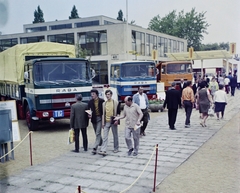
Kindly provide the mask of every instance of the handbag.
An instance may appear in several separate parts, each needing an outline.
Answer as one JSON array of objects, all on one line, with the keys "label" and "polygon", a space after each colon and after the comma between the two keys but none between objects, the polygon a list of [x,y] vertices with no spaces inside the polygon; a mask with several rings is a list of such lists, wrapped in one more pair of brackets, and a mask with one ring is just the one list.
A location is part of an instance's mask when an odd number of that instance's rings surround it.
[{"label": "handbag", "polygon": [[70,129],[68,133],[68,144],[71,144],[75,142],[75,134],[73,129]]},{"label": "handbag", "polygon": [[209,108],[208,113],[209,116],[212,117],[214,116],[214,110],[211,108]]}]

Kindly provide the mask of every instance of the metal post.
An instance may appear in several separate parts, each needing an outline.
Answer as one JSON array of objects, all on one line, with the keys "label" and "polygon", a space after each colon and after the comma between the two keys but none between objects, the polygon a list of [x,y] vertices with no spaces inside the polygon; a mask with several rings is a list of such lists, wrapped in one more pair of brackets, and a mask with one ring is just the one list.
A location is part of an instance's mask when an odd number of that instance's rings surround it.
[{"label": "metal post", "polygon": [[30,149],[30,161],[31,167],[33,165],[32,160],[32,144],[31,135],[31,131],[29,135]]},{"label": "metal post", "polygon": [[81,193],[81,186],[78,186],[78,193]]},{"label": "metal post", "polygon": [[154,181],[153,192],[155,192],[156,184],[156,178],[157,168],[158,154],[158,144],[156,144],[156,151],[155,164],[154,177]]}]

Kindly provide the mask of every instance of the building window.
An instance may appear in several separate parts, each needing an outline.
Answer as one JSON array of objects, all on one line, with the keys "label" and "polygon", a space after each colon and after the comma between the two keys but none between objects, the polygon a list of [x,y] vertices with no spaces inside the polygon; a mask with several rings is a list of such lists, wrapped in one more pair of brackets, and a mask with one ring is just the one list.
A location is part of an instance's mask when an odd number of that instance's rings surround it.
[{"label": "building window", "polygon": [[158,53],[159,57],[164,57],[164,38],[162,37],[158,37]]},{"label": "building window", "polygon": [[138,52],[136,53],[140,55],[145,55],[145,34],[140,32],[134,31],[132,31],[132,51]]},{"label": "building window", "polygon": [[60,25],[56,25],[50,26],[50,30],[54,30],[67,29],[71,29],[72,28],[72,24],[62,24]]},{"label": "building window", "polygon": [[50,42],[54,42],[61,43],[70,44],[74,45],[74,33],[69,33],[71,34],[65,34],[53,35],[49,35],[48,37],[48,41]]},{"label": "building window", "polygon": [[9,48],[14,46],[14,45],[18,44],[18,42],[17,38],[12,38],[14,39],[4,39],[0,40],[0,52],[5,50]]},{"label": "building window", "polygon": [[[168,53],[168,39],[167,38],[164,38],[164,54],[166,53]],[[165,55],[164,56],[165,56]]]},{"label": "building window", "polygon": [[43,31],[47,31],[47,27],[45,26],[43,26],[41,27],[27,28],[26,29],[26,33],[36,32]]},{"label": "building window", "polygon": [[104,29],[104,31],[97,31],[80,33],[78,34],[79,42],[80,45],[82,49],[87,49],[91,54],[92,55],[107,55],[108,51],[107,50],[107,33]]},{"label": "building window", "polygon": [[153,49],[157,50],[157,36],[153,35],[147,34],[146,49],[147,49],[146,52],[147,56],[151,56],[152,51]]},{"label": "building window", "polygon": [[179,42],[179,49],[180,51],[178,52],[184,52],[184,43],[183,42]]},{"label": "building window", "polygon": [[45,40],[44,36],[38,36],[34,37],[30,37],[20,38],[20,42],[21,44],[32,43],[37,42],[41,42]]},{"label": "building window", "polygon": [[99,20],[95,20],[97,21],[91,21],[83,22],[75,23],[75,27],[78,28],[92,26],[98,26],[99,24]]}]

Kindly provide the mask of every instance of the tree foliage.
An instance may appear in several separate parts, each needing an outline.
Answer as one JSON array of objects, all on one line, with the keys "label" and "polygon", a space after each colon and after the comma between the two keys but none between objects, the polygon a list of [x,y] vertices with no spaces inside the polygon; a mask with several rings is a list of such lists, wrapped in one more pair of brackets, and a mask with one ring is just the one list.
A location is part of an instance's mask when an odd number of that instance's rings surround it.
[{"label": "tree foliage", "polygon": [[119,10],[117,20],[123,21],[123,14],[122,10]]},{"label": "tree foliage", "polygon": [[183,10],[177,14],[175,10],[171,12],[167,15],[166,16],[161,18],[159,15],[155,16],[150,22],[148,26],[148,29],[167,34],[181,38],[183,38],[187,40],[187,46],[190,47],[194,47],[194,50],[200,50],[201,41],[203,40],[203,33],[207,34],[207,29],[209,25],[206,20],[205,15],[206,12],[198,13],[194,10],[196,9],[194,7],[190,12],[184,13],[184,10]]},{"label": "tree foliage", "polygon": [[88,60],[90,60],[91,56],[91,52],[86,49],[82,49],[80,45],[78,44],[76,44],[75,47],[76,54],[76,58],[82,58],[86,59],[87,57],[88,56],[89,56]]},{"label": "tree foliage", "polygon": [[33,23],[42,23],[46,21],[44,20],[43,15],[44,15],[42,10],[41,9],[39,5],[37,8],[38,9],[34,11],[34,19]]},{"label": "tree foliage", "polygon": [[216,50],[225,50],[229,51],[229,44],[228,42],[226,43],[222,42],[222,43],[217,44],[219,43],[207,44],[201,44],[200,47],[200,51]]},{"label": "tree foliage", "polygon": [[69,16],[69,19],[74,19],[79,18],[78,12],[75,5],[74,5],[71,12],[71,16]]}]

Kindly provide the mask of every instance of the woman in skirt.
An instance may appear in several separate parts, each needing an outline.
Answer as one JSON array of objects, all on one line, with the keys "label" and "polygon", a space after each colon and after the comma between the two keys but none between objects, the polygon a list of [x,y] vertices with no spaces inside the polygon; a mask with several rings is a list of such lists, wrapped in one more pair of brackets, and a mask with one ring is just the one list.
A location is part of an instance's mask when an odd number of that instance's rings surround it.
[{"label": "woman in skirt", "polygon": [[219,114],[221,111],[221,118],[223,119],[225,108],[225,107],[227,103],[227,96],[225,90],[224,92],[224,87],[221,83],[219,86],[219,90],[215,92],[214,96],[215,108],[215,112],[217,116],[218,121],[219,119]]}]

